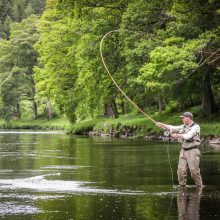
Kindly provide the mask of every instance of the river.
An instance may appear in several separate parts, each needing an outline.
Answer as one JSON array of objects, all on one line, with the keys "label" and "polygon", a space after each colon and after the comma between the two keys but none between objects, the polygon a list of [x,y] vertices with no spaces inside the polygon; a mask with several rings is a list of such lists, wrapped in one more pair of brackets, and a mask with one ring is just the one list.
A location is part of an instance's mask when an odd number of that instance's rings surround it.
[{"label": "river", "polygon": [[108,220],[123,220],[194,219],[220,219],[220,150],[211,148],[207,146],[202,146],[201,171],[205,187],[201,189],[196,189],[189,175],[187,189],[180,189],[177,185],[176,169],[180,147],[176,144],[138,140],[129,140],[94,137],[79,137],[53,132],[9,131],[0,133],[0,219],[20,219],[25,220],[29,219],[86,220],[95,220],[99,219]]}]

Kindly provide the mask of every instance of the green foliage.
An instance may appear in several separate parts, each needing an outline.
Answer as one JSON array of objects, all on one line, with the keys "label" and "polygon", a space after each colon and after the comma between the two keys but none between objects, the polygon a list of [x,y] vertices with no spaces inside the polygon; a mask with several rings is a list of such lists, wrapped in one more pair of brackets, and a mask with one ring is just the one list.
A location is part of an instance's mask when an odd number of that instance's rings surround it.
[{"label": "green foliage", "polygon": [[166,106],[166,108],[164,112],[169,113],[176,112],[178,109],[178,102],[173,100],[171,100]]},{"label": "green foliage", "polygon": [[[76,123],[68,127],[68,132],[75,134],[86,134],[92,131],[96,134],[115,135],[122,135],[130,132],[131,136],[130,138],[136,138],[140,137],[142,138],[148,135],[157,135],[161,134],[162,136],[162,131],[154,126],[154,124],[144,117],[140,115],[132,115],[128,114],[122,116],[117,119],[93,119]],[[206,137],[211,135],[218,136],[220,135],[220,131],[219,127],[220,123],[213,119],[208,122],[203,120],[204,119],[199,119],[200,108],[196,107],[197,108],[187,109],[193,113],[195,117],[195,121],[200,124],[201,128],[201,134]],[[168,124],[172,124],[177,125],[181,124],[181,121],[179,117],[180,113],[171,113],[165,112],[160,114],[154,113],[156,114],[150,115],[157,121],[163,121]]]},{"label": "green foliage", "polygon": [[62,118],[55,118],[51,120],[39,119],[32,120],[34,119],[29,119],[21,120],[23,119],[17,120],[13,120],[9,122],[2,120],[0,120],[0,128],[3,129],[31,129],[50,130],[64,130],[68,128],[70,126],[68,121]]},{"label": "green foliage", "polygon": [[[74,62],[75,50],[73,43],[76,41],[77,35],[76,31],[78,27],[74,27],[75,22],[70,20],[69,18],[62,18],[62,15],[56,10],[52,9],[53,13],[49,13],[50,11],[43,16],[39,25],[40,38],[38,42],[35,46],[38,51],[40,55],[40,62],[38,67],[35,67],[35,79],[37,83],[38,99],[45,98],[54,100],[60,113],[66,115],[74,121],[74,111],[73,94],[75,79],[78,71],[74,68],[75,60]],[[53,23],[48,20],[52,20],[55,19]],[[55,20],[59,18],[59,21]],[[51,34],[46,34],[49,32]]]},{"label": "green foliage", "polygon": [[31,15],[34,14],[41,14],[44,7],[44,0],[15,0],[13,3],[13,19],[18,22],[21,22],[22,19],[26,18]]},{"label": "green foliage", "polygon": [[183,42],[183,39],[178,38],[174,40],[173,36],[171,39],[166,39],[164,47],[160,46],[151,51],[150,56],[150,62],[146,63],[140,70],[141,73],[137,79],[137,82],[143,84],[150,90],[157,93],[161,91],[161,90],[165,91],[169,89],[173,86],[173,82],[177,81],[185,76],[198,67],[196,60],[196,51],[201,48],[205,43],[200,41],[196,42],[196,41]]},{"label": "green foliage", "polygon": [[[101,0],[90,1],[82,0],[46,0],[44,9],[44,0],[17,0],[13,1],[0,1],[0,35],[1,39],[0,44],[0,76],[2,81],[1,96],[1,109],[7,119],[23,113],[28,117],[27,107],[34,106],[36,116],[38,106],[41,117],[51,118],[55,114],[66,117],[72,122],[89,119],[104,117],[116,118],[126,113],[134,112],[134,108],[122,95],[108,77],[100,59],[100,41],[107,32],[117,29],[121,30],[108,35],[103,44],[103,53],[106,64],[113,77],[126,94],[141,108],[149,112],[153,109],[157,113],[180,111],[195,105],[202,105],[201,111],[205,115],[217,114],[220,101],[219,89],[220,81],[219,75],[220,21],[218,13],[220,7],[217,0],[208,1],[198,0],[192,1],[172,0],[159,1],[131,0],[121,0],[117,1]],[[32,14],[40,14],[44,10],[39,22]],[[33,103],[29,106],[25,101],[28,96]]]},{"label": "green foliage", "polygon": [[100,119],[93,119],[91,120],[83,121],[79,123],[75,123],[75,124],[69,126],[67,130],[68,133],[79,134],[88,134],[88,132],[93,130],[94,126],[101,121],[103,120]]},{"label": "green foliage", "polygon": [[[112,111],[116,118],[118,112],[122,114],[133,110],[107,77],[100,61],[99,54],[99,44],[103,35],[111,30],[122,28],[121,32],[110,34],[103,44],[104,58],[109,69],[114,78],[128,96],[142,108],[159,107],[159,111],[172,111],[174,107],[166,107],[167,103],[175,103],[175,108],[181,109],[202,100],[197,93],[191,92],[196,83],[199,91],[203,89],[202,85],[196,82],[202,77],[202,71],[197,71],[186,83],[178,85],[180,80],[191,75],[194,70],[198,69],[205,58],[203,51],[209,50],[214,51],[213,42],[212,34],[216,31],[216,18],[210,14],[211,3],[198,0],[194,2],[183,2],[178,0],[157,2],[153,1],[120,1],[116,2],[104,1],[97,1],[92,2],[81,1],[57,1],[53,1],[47,1],[47,6],[41,19],[39,27],[40,35],[40,40],[36,46],[40,55],[40,68],[36,69],[36,79],[39,94],[54,100],[60,111],[60,115],[64,114],[72,120],[82,120],[88,118],[98,117],[104,114],[110,116]],[[69,74],[68,82],[64,79],[65,71]],[[205,16],[201,16],[200,11],[204,12]],[[64,71],[63,66],[68,66]],[[62,40],[59,39],[62,34]]]},{"label": "green foliage", "polygon": [[21,22],[23,18],[24,19],[32,15],[33,14],[41,14],[43,10],[44,6],[44,0],[2,0],[0,2],[0,40],[1,38],[5,39],[9,39],[10,35],[10,25],[12,21]]},{"label": "green foliage", "polygon": [[[20,101],[25,99],[30,101],[35,102],[34,98],[35,94],[35,83],[33,79],[33,67],[37,61],[37,53],[33,47],[38,38],[38,34],[36,32],[36,23],[38,18],[34,16],[24,20],[20,23],[15,23],[12,25],[11,32],[10,41],[3,41],[0,45],[1,50],[0,55],[1,56],[0,71],[3,82],[1,84],[1,91],[3,104],[2,109],[2,116],[8,120],[14,116],[17,117],[21,117],[20,106]],[[36,115],[33,116],[36,117]]]}]

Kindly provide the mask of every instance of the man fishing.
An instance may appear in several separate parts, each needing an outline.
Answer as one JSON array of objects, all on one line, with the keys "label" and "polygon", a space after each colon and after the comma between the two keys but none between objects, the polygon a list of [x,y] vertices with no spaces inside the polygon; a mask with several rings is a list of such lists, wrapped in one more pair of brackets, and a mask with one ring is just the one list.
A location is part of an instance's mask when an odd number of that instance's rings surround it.
[{"label": "man fishing", "polygon": [[177,139],[182,144],[182,148],[180,152],[177,172],[179,184],[181,186],[186,186],[187,170],[189,166],[189,168],[191,175],[197,187],[198,186],[202,186],[202,179],[201,177],[199,165],[200,161],[200,151],[198,147],[199,147],[200,143],[200,126],[194,122],[193,121],[193,116],[191,112],[184,112],[180,117],[182,118],[183,124],[184,125],[176,126],[170,125],[159,122],[156,122],[156,125],[161,128],[169,131],[171,135],[172,138]]}]

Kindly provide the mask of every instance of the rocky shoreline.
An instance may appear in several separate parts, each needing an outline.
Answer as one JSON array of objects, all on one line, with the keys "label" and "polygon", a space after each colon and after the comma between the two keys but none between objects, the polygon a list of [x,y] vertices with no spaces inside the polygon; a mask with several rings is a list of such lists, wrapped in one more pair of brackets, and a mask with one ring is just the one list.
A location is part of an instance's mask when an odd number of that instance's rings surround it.
[{"label": "rocky shoreline", "polygon": [[[161,134],[147,134],[145,135],[141,134],[139,135],[135,134],[135,135],[131,132],[130,131],[118,132],[113,131],[109,132],[96,131],[92,130],[88,132],[86,132],[86,135],[91,136],[110,137],[114,138],[133,139],[153,140],[165,140],[166,138],[166,141],[177,142],[170,139],[170,138],[165,136]],[[202,136],[201,139],[202,143],[207,144],[219,146],[220,149],[220,137],[211,136],[207,136],[207,137]]]}]

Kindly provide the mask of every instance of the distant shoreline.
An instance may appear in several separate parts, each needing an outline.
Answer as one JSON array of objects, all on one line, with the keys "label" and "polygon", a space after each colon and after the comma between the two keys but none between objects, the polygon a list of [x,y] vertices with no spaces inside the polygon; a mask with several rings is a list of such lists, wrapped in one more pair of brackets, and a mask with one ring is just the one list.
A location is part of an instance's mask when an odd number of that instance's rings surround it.
[{"label": "distant shoreline", "polygon": [[[15,130],[20,130],[21,133],[24,128],[26,133],[35,131],[40,132],[64,133],[78,135],[99,136],[104,137],[108,136],[111,137],[131,139],[158,140],[163,140],[163,130],[154,125],[154,124],[139,114],[132,114],[128,115],[123,115],[116,119],[112,118],[99,118],[81,121],[76,123],[72,123],[67,120],[63,118],[55,118],[51,120],[44,119],[30,120],[14,120],[7,124],[4,120],[0,120],[0,129],[4,132],[12,133],[14,129]],[[199,120],[195,120],[201,127],[201,138],[204,143],[211,142],[214,144],[220,144],[220,119],[217,118],[207,122]],[[172,114],[161,115],[154,117],[156,121],[162,121],[168,124],[180,125],[179,113],[174,113]]]}]

